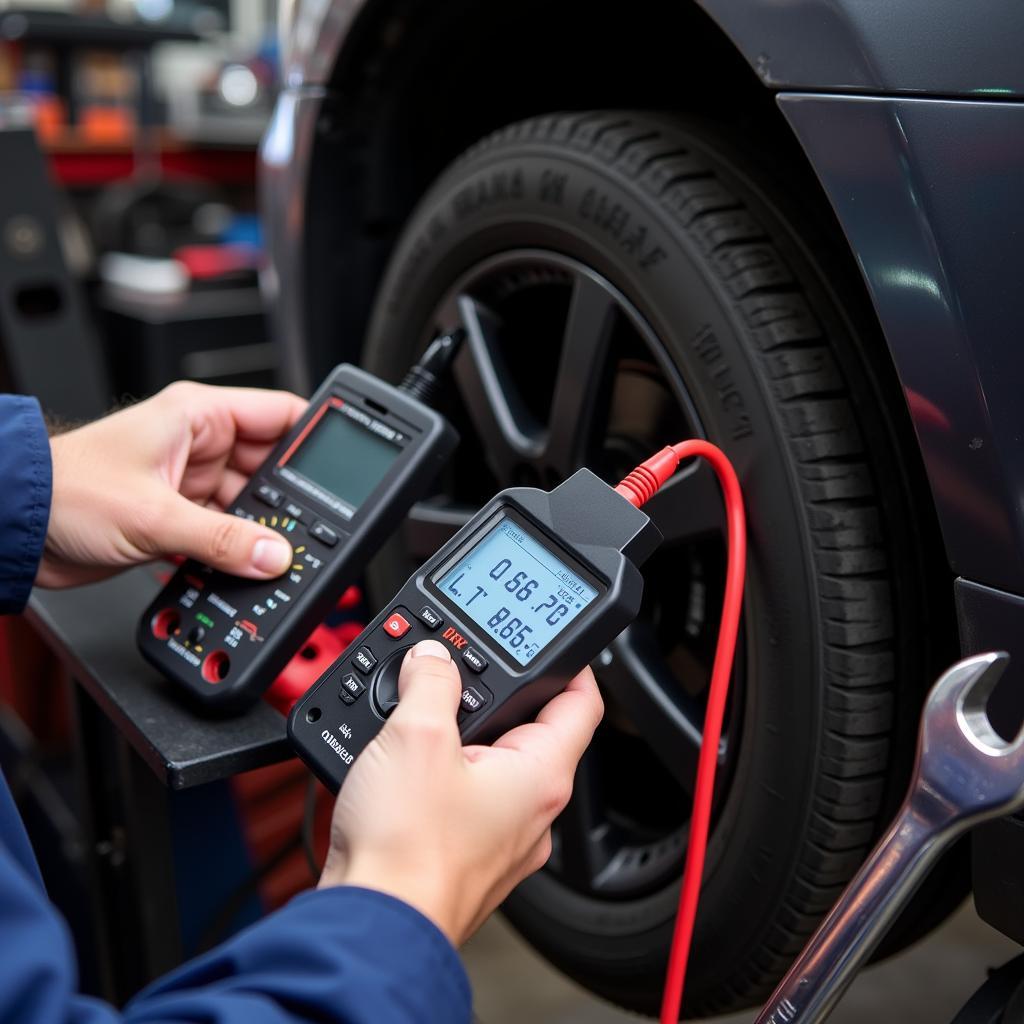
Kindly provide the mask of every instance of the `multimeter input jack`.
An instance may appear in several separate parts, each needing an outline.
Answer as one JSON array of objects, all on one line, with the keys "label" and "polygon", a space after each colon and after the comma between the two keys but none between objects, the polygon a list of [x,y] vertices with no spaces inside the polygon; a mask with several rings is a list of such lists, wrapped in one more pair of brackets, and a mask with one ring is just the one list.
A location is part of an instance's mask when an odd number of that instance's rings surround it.
[{"label": "multimeter input jack", "polygon": [[151,630],[156,639],[166,640],[179,632],[181,624],[181,616],[175,608],[164,608],[151,618]]},{"label": "multimeter input jack", "polygon": [[212,684],[221,683],[227,676],[230,670],[230,657],[225,651],[217,650],[207,655],[202,664],[201,673],[205,681]]}]

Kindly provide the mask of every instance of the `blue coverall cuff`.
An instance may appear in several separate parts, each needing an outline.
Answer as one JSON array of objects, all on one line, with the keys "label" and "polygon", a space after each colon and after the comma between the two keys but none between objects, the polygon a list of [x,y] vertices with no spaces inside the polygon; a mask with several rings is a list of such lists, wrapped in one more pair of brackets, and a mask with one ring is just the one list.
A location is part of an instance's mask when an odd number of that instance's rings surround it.
[{"label": "blue coverall cuff", "polygon": [[275,912],[153,984],[128,1004],[124,1017],[135,1024],[190,1020],[215,1020],[224,1024],[257,1020],[271,1024],[298,1024],[299,1020],[337,1024],[470,1024],[471,994],[465,971],[454,948],[434,924],[407,904],[376,891],[345,886],[303,893]]},{"label": "blue coverall cuff", "polygon": [[424,1021],[469,1022],[472,1015],[472,993],[467,974],[455,947],[433,921],[405,902],[379,891],[352,886],[339,886],[301,893],[288,904],[287,910],[302,908],[318,915],[337,912],[346,916],[366,913],[372,920],[374,926],[361,931],[359,943],[363,955],[388,977],[387,986],[394,992],[404,992],[424,1009]]},{"label": "blue coverall cuff", "polygon": [[5,499],[0,504],[0,614],[16,613],[22,610],[29,596],[43,551],[49,519],[52,489],[52,471],[49,440],[39,403],[35,398],[24,396],[1,396],[0,401],[0,481]]}]

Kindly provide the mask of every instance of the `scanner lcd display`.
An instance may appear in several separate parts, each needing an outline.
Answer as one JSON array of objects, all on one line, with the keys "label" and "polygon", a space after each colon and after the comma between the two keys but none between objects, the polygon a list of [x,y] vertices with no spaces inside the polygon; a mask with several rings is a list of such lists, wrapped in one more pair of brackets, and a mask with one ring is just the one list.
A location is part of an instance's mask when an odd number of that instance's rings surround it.
[{"label": "scanner lcd display", "polygon": [[466,613],[483,633],[525,666],[597,597],[597,590],[585,581],[517,522],[506,517],[496,525],[447,572],[435,583],[443,594]]},{"label": "scanner lcd display", "polygon": [[401,447],[370,429],[371,420],[368,416],[366,425],[358,421],[342,407],[329,405],[308,436],[286,462],[289,469],[356,509],[382,480],[391,465],[401,452]]}]

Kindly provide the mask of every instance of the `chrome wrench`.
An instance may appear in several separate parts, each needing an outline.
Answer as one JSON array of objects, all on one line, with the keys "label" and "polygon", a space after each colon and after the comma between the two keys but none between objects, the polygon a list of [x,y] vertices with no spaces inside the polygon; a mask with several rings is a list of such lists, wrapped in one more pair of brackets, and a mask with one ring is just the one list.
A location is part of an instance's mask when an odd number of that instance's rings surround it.
[{"label": "chrome wrench", "polygon": [[938,679],[925,702],[914,770],[908,793],[892,825],[819,927],[758,1016],[755,1024],[814,1024],[826,1018],[934,864],[955,839],[980,822],[1009,814],[1024,806],[1024,728],[1013,741],[1006,741],[994,731],[986,711],[988,698],[1010,659],[1006,653],[985,653],[957,662]]}]

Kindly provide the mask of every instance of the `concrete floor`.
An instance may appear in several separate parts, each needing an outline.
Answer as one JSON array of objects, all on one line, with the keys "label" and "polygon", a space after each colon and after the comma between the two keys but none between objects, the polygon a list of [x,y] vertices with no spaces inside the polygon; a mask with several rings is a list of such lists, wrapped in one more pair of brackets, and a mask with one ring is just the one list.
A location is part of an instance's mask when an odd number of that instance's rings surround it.
[{"label": "concrete floor", "polygon": [[[948,1022],[986,977],[986,972],[1021,952],[1020,948],[980,921],[969,902],[939,930],[904,953],[862,973],[830,1019],[830,1024],[890,1024],[942,1024]],[[603,1003],[557,973],[526,946],[501,918],[495,917],[465,946],[464,957],[473,984],[476,1010],[480,1024],[618,1024],[635,1023],[641,1019]],[[716,1019],[714,1024],[750,1024],[755,1014],[750,1011]]]}]

